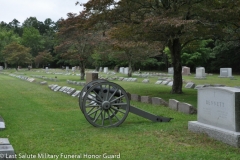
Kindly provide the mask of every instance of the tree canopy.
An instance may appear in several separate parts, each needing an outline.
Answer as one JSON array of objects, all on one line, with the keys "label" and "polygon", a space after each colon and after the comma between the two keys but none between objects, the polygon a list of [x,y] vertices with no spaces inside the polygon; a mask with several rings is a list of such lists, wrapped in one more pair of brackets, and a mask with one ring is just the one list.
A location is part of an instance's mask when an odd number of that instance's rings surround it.
[{"label": "tree canopy", "polygon": [[[102,65],[115,66],[120,64],[129,65],[129,77],[136,66],[144,67],[148,64],[159,66],[165,66],[165,70],[170,64],[174,69],[173,84],[171,93],[182,94],[182,66],[187,65],[192,68],[200,66],[205,66],[208,72],[214,72],[218,71],[220,67],[232,67],[234,71],[240,72],[238,60],[240,48],[240,25],[239,21],[240,13],[240,1],[226,0],[120,0],[89,0],[87,3],[83,4],[84,10],[78,14],[73,13],[69,13],[67,19],[61,19],[55,23],[49,18],[42,22],[38,21],[36,17],[30,17],[26,19],[22,25],[15,19],[8,24],[1,22],[0,26],[4,28],[0,33],[0,37],[6,37],[7,33],[15,33],[16,39],[20,39],[21,45],[31,48],[30,54],[34,57],[35,65],[48,62],[42,62],[42,57],[54,57],[55,61],[48,61],[57,65],[79,65],[81,69],[81,79],[83,79],[85,74],[85,67],[99,67]],[[13,40],[9,41],[3,40],[0,44],[0,55],[7,45],[11,44]],[[0,62],[6,62],[1,55]]]}]

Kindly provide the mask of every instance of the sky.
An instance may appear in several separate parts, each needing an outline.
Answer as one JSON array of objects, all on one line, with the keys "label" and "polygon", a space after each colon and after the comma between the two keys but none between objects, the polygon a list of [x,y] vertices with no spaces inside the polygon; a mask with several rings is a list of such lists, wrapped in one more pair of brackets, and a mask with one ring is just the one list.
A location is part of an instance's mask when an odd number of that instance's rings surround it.
[{"label": "sky", "polygon": [[0,22],[2,21],[6,23],[7,23],[11,22],[14,18],[18,20],[22,24],[27,18],[32,17],[36,17],[38,21],[44,22],[47,18],[51,18],[51,20],[55,22],[62,18],[66,19],[67,17],[67,13],[71,12],[72,13],[78,13],[83,10],[83,7],[82,7],[78,5],[76,7],[75,3],[78,1],[80,3],[85,3],[89,0],[0,0]]}]

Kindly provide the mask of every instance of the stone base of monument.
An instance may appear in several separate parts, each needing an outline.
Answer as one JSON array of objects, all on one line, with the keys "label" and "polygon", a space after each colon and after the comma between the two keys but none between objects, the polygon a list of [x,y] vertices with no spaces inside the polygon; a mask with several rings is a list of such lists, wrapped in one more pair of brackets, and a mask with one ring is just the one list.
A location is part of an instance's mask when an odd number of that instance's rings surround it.
[{"label": "stone base of monument", "polygon": [[2,159],[15,160],[17,158],[13,148],[11,144],[10,146],[9,140],[6,138],[0,138],[0,155],[1,155],[0,159]]},{"label": "stone base of monument", "polygon": [[188,124],[188,130],[189,130],[196,133],[204,133],[208,135],[210,137],[217,140],[222,141],[222,142],[230,145],[236,147],[240,148],[240,132],[235,132],[224,129],[210,125],[205,124],[195,121],[189,121]]}]

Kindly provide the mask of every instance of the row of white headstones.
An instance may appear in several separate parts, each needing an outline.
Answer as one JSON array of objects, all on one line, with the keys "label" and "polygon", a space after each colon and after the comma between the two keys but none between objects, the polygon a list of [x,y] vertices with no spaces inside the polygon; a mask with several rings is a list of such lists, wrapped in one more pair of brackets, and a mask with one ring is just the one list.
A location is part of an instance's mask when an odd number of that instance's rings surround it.
[{"label": "row of white headstones", "polygon": [[[220,76],[218,77],[232,77],[232,68],[220,68]],[[206,77],[205,68],[203,67],[197,67],[196,70],[196,78],[202,78]],[[190,68],[188,67],[184,67],[186,66],[182,67],[182,75],[188,75],[192,74],[190,72]],[[172,74],[174,73],[173,68],[174,67],[170,67],[169,69],[168,67],[168,74]]]}]

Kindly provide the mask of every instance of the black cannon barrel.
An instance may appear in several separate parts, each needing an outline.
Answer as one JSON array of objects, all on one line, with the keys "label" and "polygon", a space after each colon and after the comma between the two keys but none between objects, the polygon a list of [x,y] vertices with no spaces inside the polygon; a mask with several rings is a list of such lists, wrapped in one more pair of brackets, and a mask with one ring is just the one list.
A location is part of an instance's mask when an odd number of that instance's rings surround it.
[{"label": "black cannon barrel", "polygon": [[[103,88],[99,86],[98,86],[93,89],[96,93],[100,94],[98,93],[102,90],[103,93],[107,93],[108,91],[108,89],[107,88]],[[120,91],[118,91],[116,92],[117,89],[111,89],[110,88],[109,93],[113,94],[114,92],[115,94],[113,95],[118,97],[122,95]],[[87,88],[88,90],[91,86],[92,88],[92,85],[88,85]]]}]

